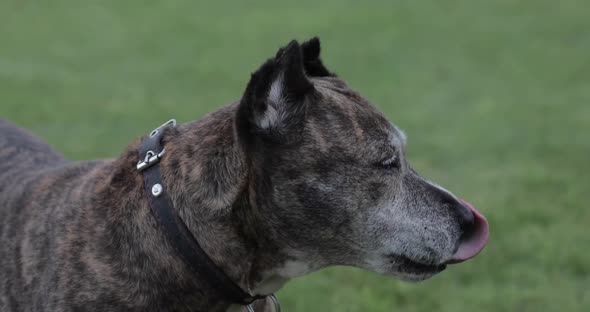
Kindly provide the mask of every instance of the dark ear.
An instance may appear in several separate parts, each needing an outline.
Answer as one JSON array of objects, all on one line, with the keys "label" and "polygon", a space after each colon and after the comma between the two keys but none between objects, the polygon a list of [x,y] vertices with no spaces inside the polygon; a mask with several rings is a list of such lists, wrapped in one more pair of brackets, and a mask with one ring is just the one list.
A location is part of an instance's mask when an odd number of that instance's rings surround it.
[{"label": "dark ear", "polygon": [[310,95],[314,89],[313,85],[306,76],[303,65],[303,56],[301,48],[297,41],[293,40],[285,47],[280,49],[274,58],[268,60],[252,76],[239,105],[236,121],[239,135],[250,140],[256,137],[275,142],[284,142],[290,138],[289,134],[303,127],[306,109],[306,96]]},{"label": "dark ear", "polygon": [[311,77],[317,77],[336,76],[336,75],[328,71],[326,67],[323,64],[320,58],[320,41],[318,37],[315,37],[307,41],[302,44],[301,47],[303,54],[305,72]]}]

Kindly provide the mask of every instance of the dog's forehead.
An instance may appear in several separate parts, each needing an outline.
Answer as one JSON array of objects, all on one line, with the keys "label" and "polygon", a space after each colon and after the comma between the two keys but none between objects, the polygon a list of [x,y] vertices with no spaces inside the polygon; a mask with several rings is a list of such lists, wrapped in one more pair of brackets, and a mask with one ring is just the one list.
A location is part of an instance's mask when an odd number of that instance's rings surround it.
[{"label": "dog's forehead", "polygon": [[377,143],[385,147],[389,145],[397,149],[403,149],[406,142],[406,137],[405,133],[388,120],[385,115],[357,92],[351,89],[343,80],[332,77],[327,78],[314,79],[314,85],[324,98],[325,105],[329,106],[332,110],[330,113],[342,116],[339,120],[345,119],[352,127],[341,127],[340,130],[351,130],[357,139],[370,143]]}]

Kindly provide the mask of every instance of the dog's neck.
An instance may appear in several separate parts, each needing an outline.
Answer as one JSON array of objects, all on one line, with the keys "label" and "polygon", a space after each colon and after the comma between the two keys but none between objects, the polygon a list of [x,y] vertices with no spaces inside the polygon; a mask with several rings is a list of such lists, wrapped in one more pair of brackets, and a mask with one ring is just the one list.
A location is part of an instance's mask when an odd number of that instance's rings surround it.
[{"label": "dog's neck", "polygon": [[[265,295],[273,293],[286,282],[287,278],[277,275],[276,271],[282,264],[282,258],[276,243],[269,238],[265,218],[252,203],[254,198],[247,155],[240,146],[234,128],[235,104],[208,115],[199,121],[181,125],[167,132],[163,139],[166,153],[160,164],[162,172],[163,185],[170,195],[175,209],[209,257],[239,286],[245,291],[254,295]],[[202,286],[209,289],[208,281],[201,281]],[[140,186],[137,191],[144,192]]]}]

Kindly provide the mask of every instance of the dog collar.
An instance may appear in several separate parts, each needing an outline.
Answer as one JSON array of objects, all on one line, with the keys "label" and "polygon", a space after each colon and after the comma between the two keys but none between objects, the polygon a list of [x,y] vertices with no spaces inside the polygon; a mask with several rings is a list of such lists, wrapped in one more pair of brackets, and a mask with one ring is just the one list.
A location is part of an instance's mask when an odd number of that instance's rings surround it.
[{"label": "dog collar", "polygon": [[[255,312],[251,304],[256,300],[265,298],[268,296],[252,295],[248,294],[229,278],[210,258],[201,247],[180,217],[174,208],[172,202],[163,185],[159,163],[166,151],[161,145],[162,136],[168,128],[176,126],[176,120],[171,119],[153,131],[143,139],[139,152],[139,160],[136,169],[143,174],[145,191],[148,195],[149,206],[161,229],[169,242],[191,271],[205,278],[223,299],[235,304],[245,305],[249,312]],[[270,295],[276,311],[281,311],[278,302],[274,295]]]}]

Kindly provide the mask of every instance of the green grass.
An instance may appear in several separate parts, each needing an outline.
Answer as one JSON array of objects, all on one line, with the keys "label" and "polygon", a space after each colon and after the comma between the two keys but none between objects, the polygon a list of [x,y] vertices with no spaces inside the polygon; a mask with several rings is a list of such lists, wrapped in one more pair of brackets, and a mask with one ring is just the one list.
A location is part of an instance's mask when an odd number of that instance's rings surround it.
[{"label": "green grass", "polygon": [[74,160],[116,156],[128,142],[171,117],[188,122],[239,97],[252,70],[289,40],[319,35],[323,42],[325,63],[374,103],[409,135],[408,156],[418,170],[473,202],[487,215],[491,225],[491,240],[482,254],[472,261],[455,267],[424,283],[409,284],[351,268],[333,268],[290,282],[278,295],[287,311],[590,311],[590,243],[588,199],[590,192],[590,6],[586,0],[555,0],[339,1],[290,1],[288,5],[273,1],[249,5],[230,2],[197,3],[193,1],[28,1],[6,0],[0,2],[0,115],[35,131]]}]

